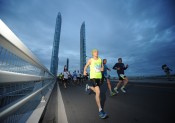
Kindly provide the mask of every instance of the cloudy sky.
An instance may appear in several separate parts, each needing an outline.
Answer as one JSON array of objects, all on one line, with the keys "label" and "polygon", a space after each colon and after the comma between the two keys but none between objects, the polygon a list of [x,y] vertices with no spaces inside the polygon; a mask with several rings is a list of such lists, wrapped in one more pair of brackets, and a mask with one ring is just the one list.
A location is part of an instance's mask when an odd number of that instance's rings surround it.
[{"label": "cloudy sky", "polygon": [[[86,33],[87,55],[89,57],[91,56],[90,51],[94,48],[99,49],[100,58],[108,58],[108,66],[111,67],[116,63],[118,57],[122,57],[125,64],[129,64],[129,69],[126,71],[127,75],[157,75],[164,74],[161,69],[161,65],[166,63],[168,65],[175,71],[175,2],[172,0],[0,0],[0,17],[8,26],[23,42],[40,60],[46,67],[50,68],[50,63],[55,25],[56,17],[59,11],[62,15],[62,24],[60,44],[59,55],[60,60],[59,63],[59,72],[61,72],[66,62],[66,58],[70,58],[70,69],[71,71],[79,69],[80,56],[80,27],[83,21],[85,21],[86,27]],[[111,74],[116,73],[113,70]]]}]

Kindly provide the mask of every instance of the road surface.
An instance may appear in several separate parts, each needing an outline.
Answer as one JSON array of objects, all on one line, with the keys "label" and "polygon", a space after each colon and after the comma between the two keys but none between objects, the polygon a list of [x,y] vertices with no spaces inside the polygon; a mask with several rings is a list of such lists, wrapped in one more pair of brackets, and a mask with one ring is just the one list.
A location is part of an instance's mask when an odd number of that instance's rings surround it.
[{"label": "road surface", "polygon": [[[104,94],[107,88],[106,84],[105,82],[101,88],[103,101],[105,101],[105,105],[104,110],[109,114],[109,118],[105,119],[100,119],[98,115],[98,110],[95,101],[94,94],[88,95],[84,92],[85,84],[81,86],[74,86],[72,85],[65,89],[61,85],[60,87],[63,100],[67,117],[68,123],[175,123],[175,84],[153,84],[149,83],[132,83],[128,84],[127,89],[127,94],[125,94],[120,91],[120,93],[113,97],[109,97],[109,91],[107,91],[106,96],[106,102]],[[49,110],[54,110],[54,106],[50,106]],[[49,112],[47,109],[47,117],[49,117]],[[54,101],[54,97],[53,99],[49,101]],[[115,83],[113,83],[114,88]],[[60,114],[55,114],[58,115]]]}]

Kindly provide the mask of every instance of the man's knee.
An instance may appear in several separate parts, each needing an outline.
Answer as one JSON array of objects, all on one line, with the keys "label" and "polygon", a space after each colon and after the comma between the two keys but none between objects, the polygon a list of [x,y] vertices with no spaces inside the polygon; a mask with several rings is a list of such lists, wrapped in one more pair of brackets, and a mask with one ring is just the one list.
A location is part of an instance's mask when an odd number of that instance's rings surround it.
[{"label": "man's knee", "polygon": [[125,78],[124,82],[127,83],[128,83],[128,78]]},{"label": "man's knee", "polygon": [[123,80],[119,80],[118,84],[121,84]]},{"label": "man's knee", "polygon": [[96,86],[95,89],[96,94],[100,94],[100,90],[98,86]]},{"label": "man's knee", "polygon": [[110,84],[110,82],[111,81],[107,80],[107,84]]}]

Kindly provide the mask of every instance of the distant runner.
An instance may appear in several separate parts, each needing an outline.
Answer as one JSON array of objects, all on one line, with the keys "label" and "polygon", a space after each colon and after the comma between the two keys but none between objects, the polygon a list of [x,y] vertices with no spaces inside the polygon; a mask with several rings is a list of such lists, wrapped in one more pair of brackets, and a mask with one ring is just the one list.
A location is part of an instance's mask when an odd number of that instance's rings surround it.
[{"label": "distant runner", "polygon": [[77,74],[75,70],[73,73],[73,85],[76,85],[77,81]]},{"label": "distant runner", "polygon": [[68,84],[70,85],[72,82],[72,76],[69,70],[68,75]]},{"label": "distant runner", "polygon": [[110,92],[110,96],[114,96],[116,93],[112,91],[111,87],[110,78],[110,74],[109,76],[108,71],[112,71],[107,67],[106,62],[107,64],[107,59],[103,59],[104,72],[103,70],[102,75],[103,73],[102,78],[103,76],[102,80],[104,81],[104,78],[107,82],[107,84]]},{"label": "distant runner", "polygon": [[170,71],[173,71],[165,64],[161,66],[163,67],[162,68],[166,75],[168,80],[170,81],[171,80]]},{"label": "distant runner", "polygon": [[115,64],[113,68],[115,70],[117,70],[118,78],[119,76],[119,81],[117,85],[114,89],[116,93],[119,93],[118,89],[121,83],[123,82],[123,87],[122,85],[121,90],[123,93],[127,93],[126,92],[125,88],[128,82],[128,78],[124,75],[124,69],[125,71],[128,67],[128,65],[125,66],[122,62],[122,58],[119,58],[118,61],[119,62]]},{"label": "distant runner", "polygon": [[80,72],[78,71],[77,71],[77,84],[80,85],[80,78],[81,80],[80,76]]},{"label": "distant runner", "polygon": [[64,81],[63,79],[64,84],[64,88],[67,88],[67,85],[69,73],[68,73],[67,69],[64,69],[63,76],[64,74]]},{"label": "distant runner", "polygon": [[104,118],[103,119],[107,117],[107,115],[103,110],[101,106],[100,99],[100,87],[99,89],[101,78],[102,80],[102,75],[101,71],[102,72],[104,68],[102,62],[102,61],[98,56],[98,51],[99,50],[95,49],[93,51],[92,49],[92,54],[93,58],[90,58],[84,68],[84,75],[87,75],[87,71],[86,71],[89,65],[90,67],[90,78],[91,82],[89,82],[86,86],[86,91],[88,91],[90,89],[94,91],[96,95],[95,96],[96,102],[99,110],[99,114],[100,118]]},{"label": "distant runner", "polygon": [[63,84],[63,74],[61,72],[59,75],[59,84],[63,85],[61,84]]}]

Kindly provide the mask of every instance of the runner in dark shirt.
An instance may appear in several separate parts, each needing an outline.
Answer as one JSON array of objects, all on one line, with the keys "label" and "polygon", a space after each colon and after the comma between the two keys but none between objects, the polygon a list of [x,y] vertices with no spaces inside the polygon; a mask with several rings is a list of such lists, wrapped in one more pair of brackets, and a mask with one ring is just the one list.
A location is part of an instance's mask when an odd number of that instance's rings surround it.
[{"label": "runner in dark shirt", "polygon": [[118,71],[117,72],[119,78],[119,82],[118,82],[116,87],[114,89],[116,93],[119,93],[118,90],[119,87],[122,82],[123,82],[123,86],[121,87],[121,91],[124,93],[126,93],[125,86],[126,86],[128,82],[128,78],[125,76],[124,71],[125,70],[128,68],[128,65],[125,66],[123,62],[122,64],[122,58],[119,58],[118,61],[119,62],[115,64],[113,68],[113,69]]},{"label": "runner in dark shirt", "polygon": [[163,71],[167,74],[166,75],[168,80],[171,81],[172,79],[171,78],[170,71],[173,71],[165,64],[163,65],[162,66]]}]

